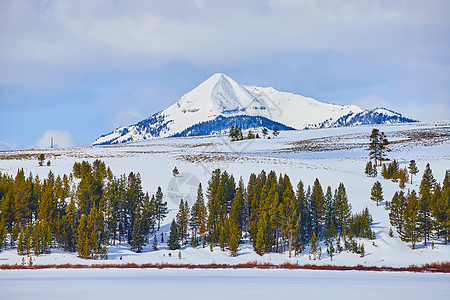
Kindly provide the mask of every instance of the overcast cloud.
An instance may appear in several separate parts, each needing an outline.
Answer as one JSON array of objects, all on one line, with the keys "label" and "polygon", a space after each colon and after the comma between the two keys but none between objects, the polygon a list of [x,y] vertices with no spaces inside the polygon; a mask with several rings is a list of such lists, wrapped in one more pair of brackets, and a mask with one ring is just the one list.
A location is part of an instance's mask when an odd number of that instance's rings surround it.
[{"label": "overcast cloud", "polygon": [[450,1],[323,1],[319,0],[283,1],[123,1],[119,0],[37,1],[0,1],[0,139],[5,143],[28,147],[49,128],[60,128],[73,134],[78,143],[89,144],[99,135],[110,131],[119,126],[138,121],[166,107],[214,73],[223,71],[241,83],[268,86],[313,97],[319,100],[345,104],[356,104],[368,108],[383,106],[397,110],[407,116],[425,121],[447,119],[450,115]]}]

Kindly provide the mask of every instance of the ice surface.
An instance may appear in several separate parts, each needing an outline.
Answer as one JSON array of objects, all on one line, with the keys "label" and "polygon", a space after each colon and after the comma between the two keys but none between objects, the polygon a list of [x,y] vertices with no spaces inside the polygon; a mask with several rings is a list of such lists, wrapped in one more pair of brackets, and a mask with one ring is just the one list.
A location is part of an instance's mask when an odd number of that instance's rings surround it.
[{"label": "ice surface", "polygon": [[28,270],[0,271],[0,299],[157,299],[323,299],[446,299],[450,290],[450,274],[439,274],[339,271],[277,270],[241,270],[219,269],[213,270],[159,269],[125,269],[61,270],[50,269],[46,270]]}]

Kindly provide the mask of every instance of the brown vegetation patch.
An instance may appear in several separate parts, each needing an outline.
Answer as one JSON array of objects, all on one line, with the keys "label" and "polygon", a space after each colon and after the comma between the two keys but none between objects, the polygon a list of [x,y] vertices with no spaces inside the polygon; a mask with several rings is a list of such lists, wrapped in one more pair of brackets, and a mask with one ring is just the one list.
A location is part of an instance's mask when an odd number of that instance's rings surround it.
[{"label": "brown vegetation patch", "polygon": [[119,269],[134,269],[138,268],[159,269],[167,268],[182,269],[266,269],[317,270],[340,271],[376,271],[380,272],[384,271],[393,272],[407,272],[430,273],[450,273],[450,262],[441,262],[425,264],[420,266],[412,265],[408,267],[393,267],[385,266],[381,267],[360,265],[354,266],[319,265],[313,265],[309,264],[303,265],[295,264],[287,262],[279,265],[275,265],[270,263],[259,263],[254,261],[245,263],[233,265],[227,264],[201,264],[197,265],[191,264],[174,264],[164,263],[150,264],[152,263],[142,264],[129,263],[123,264],[94,264],[90,265],[74,264],[48,265],[31,265],[0,265],[0,270],[11,270],[24,269],[28,270],[49,269],[108,269],[112,268]]}]

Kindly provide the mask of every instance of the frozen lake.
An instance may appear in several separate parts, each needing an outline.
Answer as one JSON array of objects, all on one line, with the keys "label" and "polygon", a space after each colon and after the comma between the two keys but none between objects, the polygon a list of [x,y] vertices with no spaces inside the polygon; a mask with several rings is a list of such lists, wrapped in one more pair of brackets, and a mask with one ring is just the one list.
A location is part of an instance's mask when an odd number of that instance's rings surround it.
[{"label": "frozen lake", "polygon": [[290,299],[294,298],[313,299],[379,299],[445,299],[450,291],[450,274],[434,274],[344,271],[281,270],[231,269],[200,270],[174,269],[88,269],[47,269],[45,270],[16,270],[0,271],[0,299],[182,299]]}]

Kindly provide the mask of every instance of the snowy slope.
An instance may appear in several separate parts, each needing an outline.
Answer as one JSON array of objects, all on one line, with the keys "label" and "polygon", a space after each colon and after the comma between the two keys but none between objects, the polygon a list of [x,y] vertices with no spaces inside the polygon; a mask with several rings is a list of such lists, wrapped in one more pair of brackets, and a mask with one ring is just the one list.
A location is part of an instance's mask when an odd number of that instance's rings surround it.
[{"label": "snowy slope", "polygon": [[[221,252],[218,247],[212,252],[207,248],[186,246],[181,249],[182,259],[178,259],[178,252],[168,250],[167,244],[158,242],[159,251],[152,251],[152,240],[141,255],[131,251],[129,245],[123,244],[108,247],[109,261],[91,261],[78,258],[76,253],[66,253],[52,248],[52,253],[33,258],[35,264],[79,263],[83,264],[102,263],[190,263],[194,264],[217,263],[235,264],[256,261],[280,264],[287,261],[303,264],[317,264],[395,266],[404,266],[441,261],[450,261],[450,245],[445,245],[440,241],[435,241],[435,248],[419,244],[416,250],[411,250],[410,245],[401,241],[395,231],[393,238],[388,235],[390,227],[388,212],[384,208],[384,201],[378,208],[370,199],[370,190],[376,179],[382,183],[384,199],[389,201],[398,189],[398,184],[380,177],[371,178],[364,176],[364,168],[368,158],[367,141],[373,126],[329,128],[303,131],[284,131],[276,138],[231,142],[225,136],[155,139],[122,145],[78,148],[0,152],[0,156],[14,158],[0,161],[0,173],[15,175],[20,168],[24,168],[26,174],[31,173],[45,179],[50,170],[56,175],[69,174],[72,170],[73,163],[88,160],[103,159],[116,176],[131,172],[140,172],[144,192],[155,193],[158,186],[162,187],[170,212],[163,224],[158,236],[162,233],[167,237],[171,221],[175,217],[181,197],[192,205],[199,182],[205,188],[213,170],[217,168],[228,171],[237,181],[241,176],[246,184],[251,173],[259,173],[262,169],[288,175],[294,187],[300,179],[307,185],[312,185],[316,177],[324,187],[331,186],[333,190],[343,181],[354,213],[359,212],[367,206],[374,219],[373,229],[377,237],[374,241],[362,239],[367,253],[364,258],[344,251],[334,256],[332,262],[325,252],[321,261],[313,261],[308,259],[308,248],[299,255],[289,259],[286,253],[269,253],[261,257],[253,251],[252,245],[245,242],[240,245],[239,257],[231,258],[228,251]],[[430,163],[435,178],[442,183],[446,171],[450,166],[450,122],[427,124],[422,123],[377,126],[393,143],[389,157],[397,160],[402,168],[408,164],[409,160],[415,159],[420,171],[411,183],[407,182],[406,189],[418,189],[425,164]],[[22,259],[14,248],[0,253],[0,264],[20,264]],[[45,152],[51,160],[51,166],[39,167],[34,155]],[[171,171],[176,165],[181,174],[174,179]]]},{"label": "snowy slope", "polygon": [[[265,88],[253,86],[243,86],[224,74],[217,73],[191,91],[179,98],[177,102],[165,110],[157,113],[149,118],[134,125],[121,127],[110,133],[102,136],[95,141],[93,145],[115,144],[161,137],[197,135],[207,135],[224,133],[224,128],[230,128],[229,119],[238,116],[247,116],[248,128],[259,128],[262,120],[269,129],[283,125],[288,129],[299,129],[346,126],[365,124],[375,124],[414,122],[414,120],[404,118],[399,114],[387,110],[365,111],[354,105],[343,106],[325,103],[299,95],[278,91],[273,88]],[[202,130],[193,130],[193,126],[202,127]]]}]

